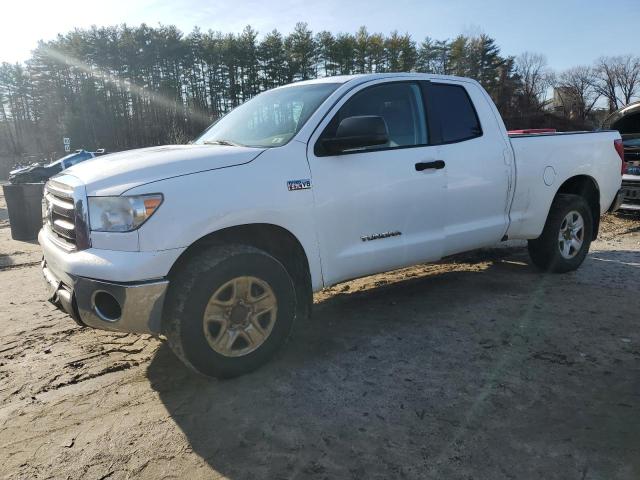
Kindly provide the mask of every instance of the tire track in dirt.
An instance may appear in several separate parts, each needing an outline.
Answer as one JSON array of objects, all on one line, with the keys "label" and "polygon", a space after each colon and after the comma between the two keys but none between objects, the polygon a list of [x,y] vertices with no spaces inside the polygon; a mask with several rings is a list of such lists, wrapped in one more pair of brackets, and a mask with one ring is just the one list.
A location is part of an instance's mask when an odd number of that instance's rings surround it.
[{"label": "tire track in dirt", "polygon": [[41,264],[40,260],[36,261],[34,261],[16,264],[6,265],[0,266],[0,272],[4,271],[30,267],[35,266],[37,266]]},{"label": "tire track in dirt", "polygon": [[[95,379],[110,374],[127,370],[149,361],[157,347],[158,341],[149,336],[95,330],[76,326],[66,315],[54,311],[46,323],[40,323],[27,330],[18,330],[15,337],[7,340],[6,346],[0,353],[0,378],[4,378],[0,393],[0,405],[6,405],[14,401],[34,398],[38,395]],[[43,370],[35,367],[45,361],[49,368]]]}]

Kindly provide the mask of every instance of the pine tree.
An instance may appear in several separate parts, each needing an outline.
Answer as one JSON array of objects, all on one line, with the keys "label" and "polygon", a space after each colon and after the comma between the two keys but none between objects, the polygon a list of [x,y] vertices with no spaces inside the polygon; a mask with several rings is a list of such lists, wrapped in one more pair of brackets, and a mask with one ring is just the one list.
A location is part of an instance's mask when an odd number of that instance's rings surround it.
[{"label": "pine tree", "polygon": [[371,73],[371,65],[369,60],[370,46],[370,37],[366,27],[365,26],[361,26],[355,36],[355,73]]},{"label": "pine tree", "polygon": [[258,47],[258,56],[261,73],[261,86],[263,90],[269,89],[286,83],[288,77],[287,60],[282,35],[276,30],[274,30],[266,35]]},{"label": "pine tree", "polygon": [[315,41],[317,50],[318,72],[324,76],[331,76],[336,75],[338,71],[338,67],[336,63],[336,41],[332,33],[328,31],[323,31],[316,34]]},{"label": "pine tree", "polygon": [[316,76],[316,47],[312,33],[305,22],[300,22],[296,24],[293,32],[287,36],[284,43],[287,55],[289,68],[288,77],[289,81],[310,79]]}]

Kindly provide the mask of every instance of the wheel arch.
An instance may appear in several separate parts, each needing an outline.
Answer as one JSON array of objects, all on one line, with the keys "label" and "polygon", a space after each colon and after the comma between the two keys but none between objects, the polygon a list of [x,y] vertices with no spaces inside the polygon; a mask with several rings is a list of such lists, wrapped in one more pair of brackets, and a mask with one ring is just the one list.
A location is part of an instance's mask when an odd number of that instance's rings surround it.
[{"label": "wheel arch", "polygon": [[581,196],[585,198],[591,209],[593,224],[593,231],[592,240],[596,239],[598,234],[600,222],[600,190],[597,181],[592,177],[588,175],[575,175],[564,181],[555,194],[554,199],[560,194],[572,194]]},{"label": "wheel arch", "polygon": [[292,277],[296,291],[297,309],[297,317],[310,317],[313,298],[311,275],[308,256],[303,246],[296,236],[288,230],[280,226],[267,223],[251,223],[224,228],[210,233],[193,242],[178,258],[171,267],[168,276],[171,281],[192,256],[215,245],[238,244],[255,247],[268,253],[281,262]]}]

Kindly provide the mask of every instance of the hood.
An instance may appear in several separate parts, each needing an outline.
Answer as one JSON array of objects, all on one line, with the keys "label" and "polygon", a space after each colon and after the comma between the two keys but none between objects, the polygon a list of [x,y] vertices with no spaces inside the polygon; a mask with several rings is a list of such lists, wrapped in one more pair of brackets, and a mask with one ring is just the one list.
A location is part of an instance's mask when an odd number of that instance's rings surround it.
[{"label": "hood", "polygon": [[168,178],[247,163],[256,158],[264,149],[244,147],[209,145],[172,145],[132,150],[110,154],[88,160],[67,169],[63,172],[79,179],[85,184],[88,196],[119,195],[134,187]]}]

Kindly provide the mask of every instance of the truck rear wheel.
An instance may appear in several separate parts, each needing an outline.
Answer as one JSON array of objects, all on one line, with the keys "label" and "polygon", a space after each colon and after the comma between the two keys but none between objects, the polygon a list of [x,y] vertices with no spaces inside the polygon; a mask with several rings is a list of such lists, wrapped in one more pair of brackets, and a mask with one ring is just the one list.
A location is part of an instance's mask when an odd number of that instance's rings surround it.
[{"label": "truck rear wheel", "polygon": [[191,257],[171,281],[165,312],[164,330],[173,351],[184,363],[201,374],[223,378],[230,378],[252,371],[265,363],[288,338],[295,318],[296,306],[295,290],[291,277],[279,261],[267,253],[252,247],[240,245],[212,247]]},{"label": "truck rear wheel", "polygon": [[541,269],[545,271],[560,273],[576,270],[583,262],[589,250],[593,229],[593,221],[590,208],[586,200],[579,195],[565,194],[559,194],[553,201],[543,232],[537,239],[528,241],[528,250],[533,263]]}]

